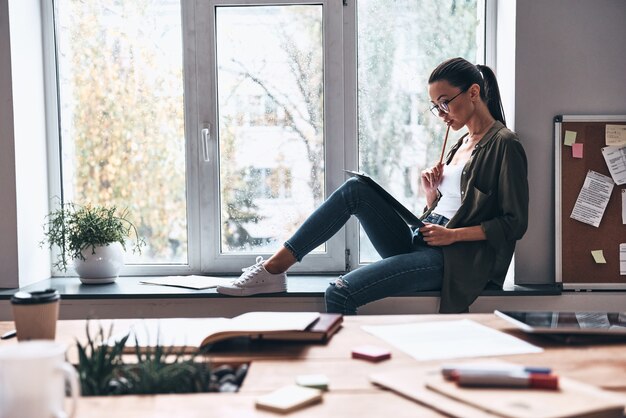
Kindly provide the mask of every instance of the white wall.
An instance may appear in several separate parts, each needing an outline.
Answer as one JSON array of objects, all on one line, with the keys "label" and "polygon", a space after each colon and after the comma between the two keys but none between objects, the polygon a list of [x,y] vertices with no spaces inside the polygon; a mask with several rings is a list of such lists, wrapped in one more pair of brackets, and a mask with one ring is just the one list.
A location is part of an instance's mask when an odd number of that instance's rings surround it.
[{"label": "white wall", "polygon": [[517,0],[515,127],[525,147],[529,162],[530,204],[530,219],[528,232],[519,244],[516,254],[516,283],[546,283],[554,280],[554,172],[553,117],[559,114],[626,114],[626,2],[622,0]]},{"label": "white wall", "polygon": [[0,0],[0,287],[16,287],[18,279],[18,253],[16,219],[16,197],[14,135],[13,122],[13,102],[11,66],[11,56],[9,28],[8,0]]},{"label": "white wall", "polygon": [[[1,0],[0,8],[3,12],[0,17],[0,58],[8,57],[0,60],[0,97],[9,99],[0,105],[0,133],[2,141],[0,147],[1,165],[0,196],[0,229],[2,236],[0,243],[0,257],[10,257],[6,263],[0,261],[0,287],[16,287],[18,282],[21,287],[50,277],[49,252],[39,247],[39,243],[42,239],[42,226],[47,209],[46,123],[45,117],[43,75],[43,54],[41,24],[41,8],[39,0],[13,0],[7,6],[7,0]],[[8,15],[10,25],[4,22]],[[4,75],[6,71],[9,75],[5,81]]]}]

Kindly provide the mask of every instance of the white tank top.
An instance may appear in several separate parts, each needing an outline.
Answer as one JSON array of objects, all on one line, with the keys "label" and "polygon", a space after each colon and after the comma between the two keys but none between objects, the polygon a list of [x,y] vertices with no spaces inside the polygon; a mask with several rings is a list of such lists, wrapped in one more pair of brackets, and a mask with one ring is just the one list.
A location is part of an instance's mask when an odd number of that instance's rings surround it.
[{"label": "white tank top", "polygon": [[464,166],[465,165],[445,165],[444,168],[442,181],[439,186],[439,190],[442,195],[434,211],[434,212],[451,220],[461,205],[461,176]]}]

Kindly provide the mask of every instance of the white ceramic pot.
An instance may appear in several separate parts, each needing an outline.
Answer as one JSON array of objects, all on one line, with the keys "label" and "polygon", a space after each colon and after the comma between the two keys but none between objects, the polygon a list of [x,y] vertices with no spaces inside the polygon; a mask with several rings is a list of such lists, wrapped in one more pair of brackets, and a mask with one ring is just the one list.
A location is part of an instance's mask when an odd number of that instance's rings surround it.
[{"label": "white ceramic pot", "polygon": [[124,251],[122,246],[118,241],[104,246],[96,246],[93,254],[90,246],[81,252],[85,260],[78,258],[74,259],[74,267],[82,283],[89,284],[102,284],[114,282],[118,278],[119,271],[124,264]]}]

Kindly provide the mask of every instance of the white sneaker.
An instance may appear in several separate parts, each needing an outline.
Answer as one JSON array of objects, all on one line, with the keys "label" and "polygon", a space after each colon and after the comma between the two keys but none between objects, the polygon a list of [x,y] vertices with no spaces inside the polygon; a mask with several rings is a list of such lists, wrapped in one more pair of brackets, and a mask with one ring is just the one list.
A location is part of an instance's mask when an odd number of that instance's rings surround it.
[{"label": "white sneaker", "polygon": [[217,293],[233,296],[247,296],[259,294],[285,292],[287,290],[286,281],[286,273],[274,274],[268,272],[263,265],[264,261],[263,257],[257,256],[255,265],[242,269],[243,272],[240,277],[228,285],[218,286]]}]

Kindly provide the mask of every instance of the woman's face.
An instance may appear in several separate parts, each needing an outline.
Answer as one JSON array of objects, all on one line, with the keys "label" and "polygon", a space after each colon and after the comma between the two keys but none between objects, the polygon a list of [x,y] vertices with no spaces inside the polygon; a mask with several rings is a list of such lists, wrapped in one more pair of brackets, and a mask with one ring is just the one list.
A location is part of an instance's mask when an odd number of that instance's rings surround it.
[{"label": "woman's face", "polygon": [[[477,85],[473,85],[466,91],[452,85],[447,80],[440,80],[429,84],[429,94],[432,106],[438,105],[438,115],[446,124],[456,131],[463,128],[474,112],[475,107],[472,99],[474,95],[474,90]],[[443,109],[448,108],[447,114]]]}]

